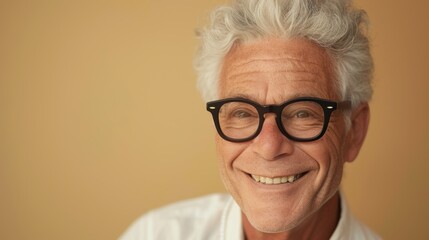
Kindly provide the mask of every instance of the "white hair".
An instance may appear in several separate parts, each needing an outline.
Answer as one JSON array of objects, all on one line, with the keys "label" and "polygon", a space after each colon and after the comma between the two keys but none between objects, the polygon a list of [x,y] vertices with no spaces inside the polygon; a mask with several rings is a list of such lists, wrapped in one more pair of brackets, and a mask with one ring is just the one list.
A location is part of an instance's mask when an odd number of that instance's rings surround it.
[{"label": "white hair", "polygon": [[217,9],[211,14],[210,23],[197,33],[201,43],[194,62],[194,66],[197,72],[197,85],[205,101],[210,101],[218,98],[218,82],[224,58],[235,43],[245,43],[265,38],[306,38],[326,49],[332,61],[334,68],[338,93],[342,100],[350,100],[353,107],[362,102],[368,102],[372,95],[371,78],[372,80],[373,64],[367,34],[368,23],[366,13],[362,10],[353,8],[350,0],[236,0],[229,6],[224,6]]}]

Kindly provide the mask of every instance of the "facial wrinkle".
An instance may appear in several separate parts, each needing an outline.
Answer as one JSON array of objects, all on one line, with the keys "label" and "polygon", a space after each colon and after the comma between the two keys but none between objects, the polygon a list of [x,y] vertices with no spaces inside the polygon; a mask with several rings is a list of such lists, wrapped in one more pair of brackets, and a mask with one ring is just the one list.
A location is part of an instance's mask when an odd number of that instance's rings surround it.
[{"label": "facial wrinkle", "polygon": [[[288,58],[283,58],[275,59],[271,58],[267,59],[255,59],[247,60],[243,63],[239,64],[233,64],[228,66],[225,70],[230,73],[231,76],[236,75],[239,73],[254,72],[284,72],[302,72],[315,73],[320,71],[323,67],[321,63],[312,63],[287,57]],[[254,71],[254,69],[258,69],[260,71]]]},{"label": "facial wrinkle", "polygon": [[234,68],[241,67],[245,66],[245,65],[260,61],[266,62],[267,61],[282,61],[299,62],[306,64],[320,66],[320,62],[314,62],[306,60],[301,58],[287,57],[281,57],[277,58],[256,58],[240,62],[237,63],[230,66],[230,67]]},{"label": "facial wrinkle", "polygon": [[311,75],[316,78],[320,77],[319,76],[319,74],[318,74],[313,71],[305,70],[275,70],[275,71],[269,69],[265,69],[261,70],[258,70],[244,71],[237,73],[232,73],[225,79],[228,80],[239,78],[246,78],[248,74],[249,75],[254,75],[267,73],[271,73],[282,74],[280,73],[289,74],[295,74],[299,73]]}]

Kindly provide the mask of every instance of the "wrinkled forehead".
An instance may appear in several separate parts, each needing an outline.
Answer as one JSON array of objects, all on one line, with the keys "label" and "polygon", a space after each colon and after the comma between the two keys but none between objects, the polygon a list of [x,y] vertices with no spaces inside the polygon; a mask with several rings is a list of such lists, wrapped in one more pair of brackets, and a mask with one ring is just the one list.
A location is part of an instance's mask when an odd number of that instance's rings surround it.
[{"label": "wrinkled forehead", "polygon": [[327,98],[331,99],[336,98],[336,91],[335,82],[333,79],[331,60],[325,50],[309,40],[301,39],[293,39],[289,40],[277,39],[267,39],[259,41],[245,44],[235,44],[224,60],[220,78],[219,88],[220,98],[233,97],[250,95],[253,100],[266,100],[270,98],[274,101],[300,96],[311,96]]},{"label": "wrinkled forehead", "polygon": [[237,60],[242,60],[256,58],[263,58],[270,54],[273,57],[282,57],[287,55],[306,62],[318,64],[328,64],[326,57],[328,56],[325,49],[321,47],[312,41],[304,38],[283,39],[275,38],[268,38],[245,43],[235,43],[226,56],[224,61],[237,61],[237,64],[244,63]]}]

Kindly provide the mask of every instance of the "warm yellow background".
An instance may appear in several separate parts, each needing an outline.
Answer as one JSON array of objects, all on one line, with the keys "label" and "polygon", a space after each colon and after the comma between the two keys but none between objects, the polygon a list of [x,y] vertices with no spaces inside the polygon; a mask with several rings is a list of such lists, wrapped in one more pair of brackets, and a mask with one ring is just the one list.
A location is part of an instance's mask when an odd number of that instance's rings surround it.
[{"label": "warm yellow background", "polygon": [[[195,77],[191,65],[197,42],[194,36],[195,26],[201,26],[209,10],[223,1],[186,0],[182,1],[148,0],[94,1],[0,0],[0,239],[24,240],[29,239],[116,239],[134,219],[147,210],[178,200],[224,190],[216,169],[211,118],[194,87]],[[361,0],[356,3],[367,10],[372,21],[373,50],[376,68],[374,98],[372,104],[372,120],[367,141],[357,161],[347,167],[343,187],[353,211],[365,222],[386,239],[429,239],[428,223],[429,215],[429,73],[429,33],[426,1],[379,1]]]}]

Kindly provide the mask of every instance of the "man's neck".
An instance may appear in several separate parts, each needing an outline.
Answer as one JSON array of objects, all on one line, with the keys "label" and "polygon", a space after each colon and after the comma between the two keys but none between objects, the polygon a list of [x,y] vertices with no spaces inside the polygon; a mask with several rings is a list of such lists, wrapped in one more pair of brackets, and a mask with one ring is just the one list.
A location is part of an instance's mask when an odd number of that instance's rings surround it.
[{"label": "man's neck", "polygon": [[251,225],[246,216],[242,214],[244,233],[246,240],[279,240],[302,239],[329,239],[335,230],[340,218],[341,210],[339,193],[337,192],[334,196],[325,203],[321,208],[298,227],[285,232],[277,233],[268,233],[260,232]]}]

